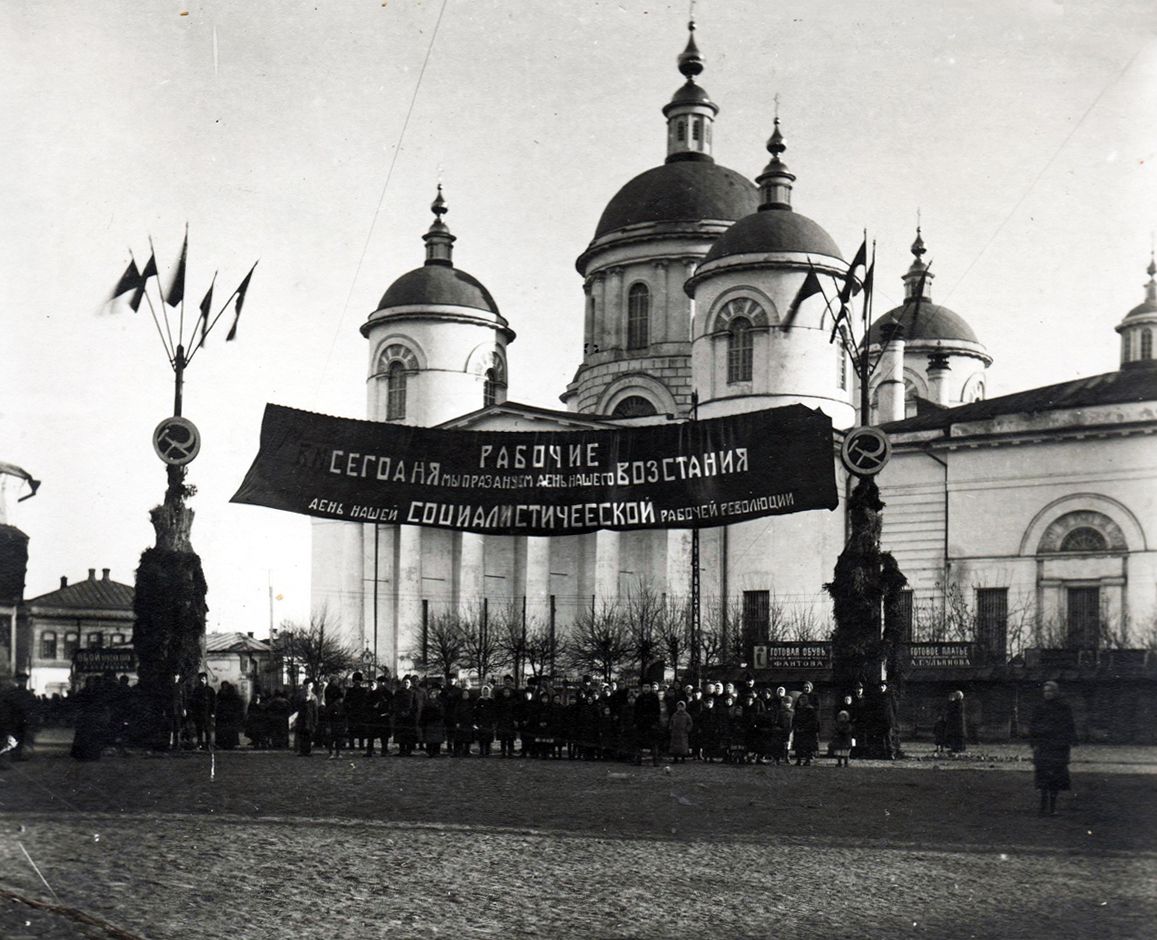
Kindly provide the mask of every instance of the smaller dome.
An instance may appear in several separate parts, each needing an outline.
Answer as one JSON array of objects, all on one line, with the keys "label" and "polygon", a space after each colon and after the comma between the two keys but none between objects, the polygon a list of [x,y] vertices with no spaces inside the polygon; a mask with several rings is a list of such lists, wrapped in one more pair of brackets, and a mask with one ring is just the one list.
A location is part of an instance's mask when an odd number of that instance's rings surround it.
[{"label": "smaller dome", "polygon": [[874,321],[869,331],[868,345],[879,344],[882,326],[886,323],[898,322],[903,326],[905,342],[909,344],[924,342],[964,342],[981,345],[979,340],[972,328],[960,315],[945,307],[925,300],[919,304],[917,320],[917,305],[912,301],[889,311]]},{"label": "smaller dome", "polygon": [[718,239],[706,256],[701,265],[729,256],[748,254],[765,254],[773,252],[809,252],[843,260],[840,251],[831,236],[816,222],[791,210],[769,209],[748,215],[736,222]]},{"label": "smaller dome", "polygon": [[705,105],[711,107],[716,107],[709,97],[705,89],[695,83],[687,82],[676,91],[668,105],[663,108],[665,113],[674,107],[684,105]]},{"label": "smaller dome", "polygon": [[378,305],[379,310],[402,306],[450,305],[474,308],[498,314],[497,305],[486,288],[476,278],[461,270],[444,264],[429,264],[405,273],[392,283],[383,295]]}]

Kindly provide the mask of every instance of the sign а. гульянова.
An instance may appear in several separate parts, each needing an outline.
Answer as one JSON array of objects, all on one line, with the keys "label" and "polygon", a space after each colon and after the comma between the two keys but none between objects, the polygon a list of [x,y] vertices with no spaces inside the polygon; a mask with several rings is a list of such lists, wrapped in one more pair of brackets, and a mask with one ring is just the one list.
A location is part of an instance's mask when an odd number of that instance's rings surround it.
[{"label": "sign \u0430. \u0433\u0443\u043b\u044c\u044f\u043d\u043e\u0432\u0430", "polygon": [[719,418],[639,427],[549,432],[444,430],[332,417],[269,404],[263,419],[259,452],[232,501],[340,520],[425,526],[495,534],[562,535],[594,531],[718,526],[747,519],[837,506],[831,421],[824,413],[798,405]]}]

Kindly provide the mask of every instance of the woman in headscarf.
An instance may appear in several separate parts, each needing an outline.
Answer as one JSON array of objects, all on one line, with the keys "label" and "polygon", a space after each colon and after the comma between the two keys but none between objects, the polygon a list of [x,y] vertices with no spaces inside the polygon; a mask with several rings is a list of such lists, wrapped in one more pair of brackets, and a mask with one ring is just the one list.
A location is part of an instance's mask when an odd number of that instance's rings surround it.
[{"label": "woman in headscarf", "polygon": [[819,725],[817,713],[806,694],[801,693],[797,699],[793,723],[793,733],[796,757],[796,765],[810,765],[819,747]]},{"label": "woman in headscarf", "polygon": [[1071,786],[1069,771],[1071,748],[1076,742],[1076,732],[1071,708],[1059,696],[1059,685],[1054,681],[1047,681],[1043,687],[1043,700],[1034,712],[1030,724],[1030,739],[1033,750],[1034,775],[1035,785],[1040,792],[1039,815],[1056,815],[1056,794],[1062,790],[1069,790]]},{"label": "woman in headscarf", "polygon": [[950,753],[954,755],[966,751],[966,730],[964,700],[964,693],[958,690],[951,693],[945,709],[944,745]]}]

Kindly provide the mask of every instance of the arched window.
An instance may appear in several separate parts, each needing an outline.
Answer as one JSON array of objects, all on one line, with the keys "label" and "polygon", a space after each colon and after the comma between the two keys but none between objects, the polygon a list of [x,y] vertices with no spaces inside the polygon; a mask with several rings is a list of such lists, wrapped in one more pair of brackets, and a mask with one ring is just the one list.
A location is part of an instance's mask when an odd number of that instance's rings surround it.
[{"label": "arched window", "polygon": [[620,401],[613,409],[612,416],[626,418],[653,415],[657,414],[657,410],[652,402],[640,396],[628,396]]},{"label": "arched window", "polygon": [[487,407],[495,404],[497,400],[497,386],[495,372],[494,368],[486,369],[483,390],[483,406]]},{"label": "arched window", "polygon": [[387,397],[386,421],[404,420],[406,416],[407,373],[404,363],[399,360],[394,360],[389,364],[386,375]]},{"label": "arched window", "polygon": [[1138,358],[1142,360],[1148,360],[1153,358],[1152,347],[1152,332],[1150,328],[1146,327],[1141,331],[1140,348],[1140,354]]},{"label": "arched window", "polygon": [[728,383],[748,382],[752,380],[753,340],[750,321],[743,317],[736,317],[729,323],[728,348]]},{"label": "arched window", "polygon": [[1121,333],[1121,360],[1122,364],[1126,363],[1130,361],[1130,344],[1131,334],[1128,330]]},{"label": "arched window", "polygon": [[76,633],[66,633],[64,639],[64,654],[63,658],[71,660],[79,647],[79,635]]},{"label": "arched window", "polygon": [[845,351],[841,346],[837,346],[838,364],[838,385],[841,390],[847,390],[847,356]]},{"label": "arched window", "polygon": [[53,631],[46,631],[41,634],[41,644],[40,657],[43,659],[55,660],[57,657],[57,634]]},{"label": "arched window", "polygon": [[692,126],[692,135],[694,141],[700,141],[702,134],[702,123],[700,119],[695,119]]},{"label": "arched window", "polygon": [[678,142],[684,142],[686,139],[686,121],[681,120],[676,123],[676,134]]},{"label": "arched window", "polygon": [[649,326],[650,294],[646,284],[636,283],[630,289],[628,295],[628,349],[637,349],[646,348],[649,342]]},{"label": "arched window", "polygon": [[1108,550],[1108,543],[1104,535],[1096,529],[1088,526],[1082,526],[1072,530],[1065,535],[1059,547],[1059,551],[1063,553],[1093,552],[1104,551]]}]

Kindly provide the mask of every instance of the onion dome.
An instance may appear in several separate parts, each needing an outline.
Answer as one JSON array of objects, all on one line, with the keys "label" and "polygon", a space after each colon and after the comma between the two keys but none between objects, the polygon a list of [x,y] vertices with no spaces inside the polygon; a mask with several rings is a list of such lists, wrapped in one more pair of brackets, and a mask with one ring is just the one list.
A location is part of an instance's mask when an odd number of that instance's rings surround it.
[{"label": "onion dome", "polygon": [[678,58],[678,69],[686,80],[663,109],[667,122],[667,162],[637,176],[622,187],[608,203],[597,224],[594,241],[632,226],[670,223],[731,222],[753,211],[757,204],[757,193],[751,182],[740,173],[717,165],[712,155],[714,119],[719,109],[695,79],[703,72],[704,62],[694,38],[695,23],[691,21],[687,45]]},{"label": "onion dome", "polygon": [[1121,368],[1143,367],[1148,368],[1157,367],[1157,360],[1154,356],[1154,335],[1157,330],[1157,261],[1151,254],[1151,260],[1146,270],[1150,278],[1145,286],[1145,301],[1129,311],[1116,329],[1121,336]]},{"label": "onion dome", "polygon": [[453,266],[452,254],[455,237],[450,232],[442,217],[448,210],[439,183],[436,197],[430,208],[436,218],[423,238],[426,243],[426,260],[424,266],[406,273],[393,282],[383,295],[378,305],[378,311],[396,307],[441,305],[474,308],[495,314],[499,313],[497,306],[489,292],[475,277]]},{"label": "onion dome", "polygon": [[756,181],[759,186],[759,202],[756,211],[740,219],[718,239],[706,256],[695,277],[714,261],[738,255],[763,255],[780,252],[814,254],[842,260],[842,256],[832,237],[816,222],[794,211],[791,204],[792,185],[795,179],[782,158],[786,145],[776,116],[773,132],[767,144],[771,160]]},{"label": "onion dome", "polygon": [[874,321],[867,337],[868,346],[879,345],[885,328],[897,323],[902,327],[906,346],[910,351],[926,347],[926,351],[936,354],[967,352],[976,356],[991,364],[991,357],[972,328],[963,317],[946,307],[933,303],[931,299],[931,282],[935,276],[922,260],[926,250],[920,228],[917,226],[916,238],[910,249],[914,259],[908,270],[902,277],[905,287],[905,299],[903,304],[888,311]]}]

